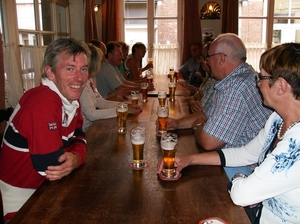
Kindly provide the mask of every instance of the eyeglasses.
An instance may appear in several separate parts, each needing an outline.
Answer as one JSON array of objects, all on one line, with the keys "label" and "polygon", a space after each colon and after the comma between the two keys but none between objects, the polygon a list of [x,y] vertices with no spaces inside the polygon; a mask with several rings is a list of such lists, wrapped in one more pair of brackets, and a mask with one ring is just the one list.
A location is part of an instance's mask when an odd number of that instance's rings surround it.
[{"label": "eyeglasses", "polygon": [[213,54],[209,55],[207,52],[207,56],[203,59],[207,60],[211,57],[216,55],[223,54],[226,58],[227,55],[221,52]]},{"label": "eyeglasses", "polygon": [[255,76],[256,81],[257,83],[263,80],[271,80],[274,78],[271,76],[264,76],[260,74],[262,73],[257,73]]},{"label": "eyeglasses", "polygon": [[123,56],[123,53],[121,52],[113,52],[113,54],[121,56]]}]

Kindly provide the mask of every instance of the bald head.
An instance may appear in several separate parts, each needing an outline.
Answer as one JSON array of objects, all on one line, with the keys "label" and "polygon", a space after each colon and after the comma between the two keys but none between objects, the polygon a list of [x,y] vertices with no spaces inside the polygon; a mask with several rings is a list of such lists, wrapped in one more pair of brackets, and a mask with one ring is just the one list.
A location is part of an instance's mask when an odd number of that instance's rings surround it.
[{"label": "bald head", "polygon": [[226,34],[221,34],[213,41],[213,45],[215,45],[216,52],[222,52],[226,53],[229,58],[234,61],[245,62],[246,60],[246,49],[244,44],[240,38],[235,34],[231,33],[224,33]]}]

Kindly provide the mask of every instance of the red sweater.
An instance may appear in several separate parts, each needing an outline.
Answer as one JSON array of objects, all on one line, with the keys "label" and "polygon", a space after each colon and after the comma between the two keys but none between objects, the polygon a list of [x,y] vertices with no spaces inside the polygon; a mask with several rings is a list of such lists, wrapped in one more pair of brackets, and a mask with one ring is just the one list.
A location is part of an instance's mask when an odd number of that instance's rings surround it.
[{"label": "red sweater", "polygon": [[46,86],[39,86],[28,91],[24,94],[14,112],[4,135],[2,150],[0,152],[0,179],[8,184],[22,188],[29,188],[36,189],[41,185],[45,178],[42,176],[49,165],[59,165],[58,159],[60,155],[67,151],[76,154],[79,158],[80,164],[83,163],[86,153],[86,143],[85,136],[81,129],[83,121],[80,106],[68,126],[62,124],[69,118],[63,109],[62,101],[59,95]]}]

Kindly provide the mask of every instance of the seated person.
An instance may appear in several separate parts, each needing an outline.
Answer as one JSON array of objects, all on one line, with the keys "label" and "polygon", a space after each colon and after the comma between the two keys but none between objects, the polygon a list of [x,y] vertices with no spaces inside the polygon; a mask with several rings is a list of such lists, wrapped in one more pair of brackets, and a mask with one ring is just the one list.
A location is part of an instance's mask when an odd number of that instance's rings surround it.
[{"label": "seated person", "polygon": [[128,58],[129,50],[129,45],[128,45],[124,42],[123,41],[119,41],[120,46],[121,44],[123,56],[122,64],[118,67],[120,71],[120,73],[124,76],[125,80],[127,78],[126,75],[124,65],[125,60]]},{"label": "seated person", "polygon": [[[299,223],[300,205],[299,194],[300,196],[300,162],[299,157],[300,153],[300,138],[299,134],[300,130],[300,91],[299,87],[300,79],[300,43],[286,43],[267,50],[262,54],[259,65],[261,73],[257,74],[257,84],[263,96],[263,103],[267,106],[273,108],[275,111],[268,119],[263,127],[255,138],[247,144],[236,148],[230,148],[222,149],[217,151],[184,156],[176,155],[175,160],[176,167],[176,172],[180,173],[182,169],[188,166],[201,165],[212,165],[236,167],[257,163],[258,165],[251,174],[245,175],[242,173],[235,174],[228,186],[230,195],[233,203],[244,207],[252,223],[270,223],[275,224],[290,223]],[[158,169],[159,174],[163,168],[163,162],[159,160]]]},{"label": "seated person", "polygon": [[35,191],[45,180],[52,181],[58,180],[68,175],[83,163],[86,155],[86,139],[82,129],[83,120],[80,105],[78,100],[88,78],[89,49],[85,43],[71,38],[63,38],[52,42],[48,46],[45,53],[43,65],[43,72],[40,86],[31,89],[24,93],[9,120],[4,135],[2,147],[0,151],[0,185],[3,201],[5,223],[15,215],[15,214]]},{"label": "seated person", "polygon": [[[89,78],[82,93],[80,97],[80,101],[84,120],[83,123],[83,131],[86,131],[90,125],[92,125],[93,121],[100,119],[115,117],[117,116],[116,111],[116,106],[119,102],[105,100],[100,94],[97,89],[96,85],[93,79],[99,73],[101,65],[98,61],[102,61],[103,54],[101,50],[93,45],[89,43],[88,45],[91,52],[91,57],[89,67]],[[134,105],[128,104],[128,114],[139,114],[142,110],[139,105]]]},{"label": "seated person", "polygon": [[[105,56],[107,58],[102,63],[99,75],[96,75],[97,87],[102,97],[109,100],[119,100],[124,96],[129,94],[133,90],[141,90],[141,84],[137,82],[137,83],[125,80],[123,76],[120,72],[118,68],[122,63],[123,55],[120,44],[114,41],[107,44],[106,49],[107,47],[107,52]],[[153,84],[148,85],[148,90],[153,90]]]},{"label": "seated person", "polygon": [[211,98],[214,90],[214,86],[216,82],[215,78],[211,78],[211,71],[210,66],[206,63],[205,58],[210,47],[211,43],[212,42],[207,42],[204,46],[202,50],[202,55],[200,59],[200,62],[201,66],[206,73],[206,77],[200,87],[198,91],[193,95],[189,101],[189,105],[191,110],[193,113],[201,111],[206,107],[206,105]]},{"label": "seated person", "polygon": [[183,79],[186,80],[187,83],[189,83],[191,77],[193,72],[198,68],[198,61],[201,55],[202,49],[201,44],[199,43],[193,43],[190,48],[192,57],[187,60],[180,68],[179,71]]},{"label": "seated person", "polygon": [[[246,63],[246,49],[241,39],[235,34],[228,33],[219,35],[212,43],[208,51],[207,62],[211,69],[211,76],[217,80],[214,89],[213,95],[203,110],[180,119],[168,119],[168,130],[176,129],[193,128],[196,142],[205,150],[215,150],[223,148],[235,147],[239,147],[246,144],[255,137],[262,128],[272,111],[263,106],[261,96],[256,85],[255,76],[256,73],[251,66]],[[243,170],[244,173],[251,173],[250,166],[236,168],[224,167],[229,179],[236,173],[238,169]]]},{"label": "seated person", "polygon": [[132,52],[131,56],[127,58],[124,62],[125,73],[127,78],[130,80],[140,80],[141,78],[142,72],[147,71],[145,70],[151,69],[153,68],[153,64],[148,63],[145,67],[142,67],[142,60],[145,55],[146,51],[146,47],[143,43],[139,42],[136,42],[132,47]]}]

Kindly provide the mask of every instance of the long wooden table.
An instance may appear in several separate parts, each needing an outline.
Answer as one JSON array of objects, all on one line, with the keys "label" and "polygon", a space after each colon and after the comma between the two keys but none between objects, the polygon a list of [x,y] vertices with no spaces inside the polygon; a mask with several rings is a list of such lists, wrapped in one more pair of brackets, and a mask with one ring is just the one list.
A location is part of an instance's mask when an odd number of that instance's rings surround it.
[{"label": "long wooden table", "polygon": [[[143,113],[137,116],[129,116],[127,122],[127,129],[138,125],[146,127],[146,139],[144,151],[144,158],[150,166],[144,170],[138,171],[132,170],[128,165],[132,160],[132,147],[130,142],[129,133],[123,135],[117,134],[117,118],[96,121],[86,133],[88,143],[87,156],[83,165],[68,176],[60,180],[52,182],[46,181],[37,190],[19,211],[10,224],[31,223],[110,223],[143,223],[147,224],[162,223],[169,223],[198,224],[200,220],[209,217],[219,217],[231,224],[246,224],[250,222],[243,208],[232,203],[226,186],[229,181],[223,169],[217,166],[194,166],[183,169],[181,178],[176,181],[164,181],[158,177],[156,168],[158,160],[162,158],[159,142],[159,138],[155,135],[156,98],[149,98],[148,102],[143,104]],[[176,130],[179,138],[178,154],[187,154],[202,151],[196,144],[191,130]],[[174,104],[174,110],[173,117],[184,116],[187,111],[179,109],[184,102],[184,98],[178,98]]]}]

